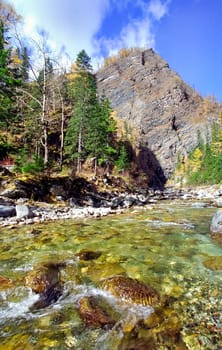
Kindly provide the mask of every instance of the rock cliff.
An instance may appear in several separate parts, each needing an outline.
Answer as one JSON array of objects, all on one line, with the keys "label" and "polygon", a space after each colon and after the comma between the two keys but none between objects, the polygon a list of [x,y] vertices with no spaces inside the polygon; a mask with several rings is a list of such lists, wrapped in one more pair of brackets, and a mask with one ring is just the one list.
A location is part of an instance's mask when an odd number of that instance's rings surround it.
[{"label": "rock cliff", "polygon": [[122,58],[118,58],[107,66],[98,70],[96,74],[98,91],[100,95],[109,98],[112,107],[117,114],[117,118],[123,121],[133,133],[134,139],[133,146],[140,152],[140,156],[144,169],[153,167],[154,171],[159,174],[160,181],[171,176],[174,170],[179,157],[183,159],[187,156],[191,149],[197,145],[199,133],[205,141],[210,135],[211,125],[217,119],[218,113],[218,107],[216,103],[209,99],[204,99],[192,88],[183,81],[178,74],[171,70],[167,62],[165,61],[151,49],[143,51],[141,50],[134,50],[126,57]]}]

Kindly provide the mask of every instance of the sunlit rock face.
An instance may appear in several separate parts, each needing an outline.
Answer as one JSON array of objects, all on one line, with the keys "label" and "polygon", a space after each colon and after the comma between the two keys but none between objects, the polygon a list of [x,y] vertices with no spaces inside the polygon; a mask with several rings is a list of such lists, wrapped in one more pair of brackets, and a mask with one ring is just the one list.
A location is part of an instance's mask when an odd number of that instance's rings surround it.
[{"label": "sunlit rock face", "polygon": [[[152,158],[151,162],[156,162],[163,171],[165,177],[168,179],[174,170],[179,156],[182,160],[198,143],[199,133],[205,142],[208,137],[210,137],[211,123],[215,122],[218,115],[218,105],[211,99],[204,99],[192,88],[183,81],[178,74],[171,70],[167,62],[165,61],[151,49],[143,51],[139,50],[132,51],[127,57],[117,59],[106,67],[99,69],[96,74],[98,90],[101,97],[106,97],[110,100],[112,108],[116,111],[117,119],[128,125],[128,130],[133,134],[135,142],[133,143],[140,149],[146,150],[147,158],[152,154]],[[150,163],[147,159],[143,159],[143,162]]]}]

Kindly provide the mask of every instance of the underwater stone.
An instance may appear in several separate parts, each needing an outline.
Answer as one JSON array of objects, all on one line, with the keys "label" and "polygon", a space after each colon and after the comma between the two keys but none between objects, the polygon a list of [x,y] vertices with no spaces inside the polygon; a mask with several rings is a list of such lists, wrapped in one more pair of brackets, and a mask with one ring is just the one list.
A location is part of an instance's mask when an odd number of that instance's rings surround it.
[{"label": "underwater stone", "polygon": [[88,250],[83,250],[76,254],[76,256],[81,260],[87,261],[97,259],[99,256],[100,258],[101,252],[96,252]]},{"label": "underwater stone", "polygon": [[6,289],[12,286],[12,281],[6,277],[1,275],[0,276],[0,290],[5,289]]},{"label": "underwater stone", "polygon": [[96,297],[91,296],[89,297],[84,297],[80,300],[80,304],[79,311],[81,319],[83,320],[86,325],[91,326],[98,327],[102,327],[106,326],[112,327],[115,323],[102,307]]},{"label": "underwater stone", "polygon": [[151,287],[146,285],[139,281],[128,277],[122,276],[114,276],[116,277],[111,277],[102,282],[102,286],[105,290],[110,292],[116,297],[123,299],[125,301],[143,305],[145,306],[148,305],[153,306],[159,303],[160,299],[159,295],[156,290]]}]

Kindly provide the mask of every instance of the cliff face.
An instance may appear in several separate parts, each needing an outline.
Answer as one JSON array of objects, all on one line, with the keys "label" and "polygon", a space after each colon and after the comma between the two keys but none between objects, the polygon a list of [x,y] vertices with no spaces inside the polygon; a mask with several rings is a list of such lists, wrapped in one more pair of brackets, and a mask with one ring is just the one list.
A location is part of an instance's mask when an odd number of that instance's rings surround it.
[{"label": "cliff face", "polygon": [[114,62],[106,67],[99,70],[96,74],[98,91],[100,95],[109,98],[112,107],[117,114],[117,118],[124,120],[137,136],[134,144],[138,150],[142,150],[141,158],[144,168],[153,166],[154,170],[158,172],[160,177],[169,178],[173,172],[179,157],[184,158],[198,142],[198,134],[201,134],[204,140],[209,136],[212,122],[216,120],[218,113],[218,106],[209,100],[205,100],[183,81],[175,72],[170,69],[168,64],[158,55],[151,49],[144,51],[138,51],[133,52],[127,57],[118,59]]}]

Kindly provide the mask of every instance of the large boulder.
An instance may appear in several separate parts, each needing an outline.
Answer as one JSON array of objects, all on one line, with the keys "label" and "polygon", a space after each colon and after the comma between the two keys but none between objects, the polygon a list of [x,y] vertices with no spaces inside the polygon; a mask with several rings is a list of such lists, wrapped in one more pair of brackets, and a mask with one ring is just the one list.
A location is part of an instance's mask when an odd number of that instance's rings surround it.
[{"label": "large boulder", "polygon": [[215,213],[212,219],[210,227],[211,235],[221,239],[222,241],[222,209],[218,209]]}]

